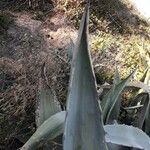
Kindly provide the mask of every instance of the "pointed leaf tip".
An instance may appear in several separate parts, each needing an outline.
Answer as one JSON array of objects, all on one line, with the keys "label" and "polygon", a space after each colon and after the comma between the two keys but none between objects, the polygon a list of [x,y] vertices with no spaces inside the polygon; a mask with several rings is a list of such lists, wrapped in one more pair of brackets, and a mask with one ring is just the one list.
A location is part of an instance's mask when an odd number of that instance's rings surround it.
[{"label": "pointed leaf tip", "polygon": [[64,150],[99,150],[101,146],[102,150],[106,150],[107,149],[104,137],[105,135],[102,119],[101,115],[102,115],[98,102],[98,98],[97,94],[95,77],[94,75],[90,57],[88,43],[88,21],[89,9],[87,6],[84,13],[81,21],[77,44],[73,55],[73,63],[71,72],[70,89],[68,96],[67,103],[67,114],[65,127],[64,138]]}]

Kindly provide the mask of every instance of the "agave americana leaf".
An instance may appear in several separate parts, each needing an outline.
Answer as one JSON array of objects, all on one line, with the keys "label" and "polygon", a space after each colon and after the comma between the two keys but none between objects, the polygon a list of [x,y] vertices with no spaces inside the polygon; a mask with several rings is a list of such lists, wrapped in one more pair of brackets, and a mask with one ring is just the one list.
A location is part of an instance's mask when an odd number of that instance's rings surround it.
[{"label": "agave americana leaf", "polygon": [[144,82],[145,84],[150,85],[150,69],[148,67],[146,74]]},{"label": "agave americana leaf", "polygon": [[122,109],[126,110],[131,110],[143,107],[143,105],[135,105],[137,106],[125,107]]},{"label": "agave americana leaf", "polygon": [[147,68],[144,73],[141,79],[139,80],[142,82],[144,82],[146,78],[147,74],[149,70],[149,68]]},{"label": "agave americana leaf", "polygon": [[148,135],[147,135],[141,130],[137,128],[132,126],[122,125],[115,124],[113,125],[106,125],[104,126],[106,133],[106,142],[111,143],[112,143],[125,146],[136,148],[147,150],[149,150],[150,146],[150,139]]},{"label": "agave americana leaf", "polygon": [[81,21],[78,39],[78,41],[75,49],[74,49],[72,66],[71,75],[70,87],[68,95],[67,108],[67,114],[64,135],[64,150],[105,150],[107,149],[105,141],[105,134],[103,126],[102,115],[98,102],[98,97],[96,87],[95,78],[92,67],[88,48],[88,24],[89,10],[89,6],[87,6],[84,13]]},{"label": "agave americana leaf", "polygon": [[36,131],[31,137],[25,144],[21,149],[22,150],[34,150],[39,146],[40,142],[43,142],[47,140],[51,140],[55,138],[59,135],[63,133],[64,127],[64,125],[66,113],[65,111],[62,111],[52,116],[43,123]]},{"label": "agave americana leaf", "polygon": [[115,71],[114,84],[118,84],[119,83],[121,79],[120,80],[120,76],[117,66],[116,67]]},{"label": "agave americana leaf", "polygon": [[111,143],[109,143],[107,144],[109,149],[112,150],[129,150],[129,148],[125,147],[124,146]]},{"label": "agave americana leaf", "polygon": [[132,77],[135,72],[135,71],[133,72],[125,79],[121,81],[117,84],[112,87],[108,93],[104,98],[101,103],[102,108],[103,112],[103,117],[104,123],[109,123],[109,119],[112,112],[115,107],[115,104],[119,103],[121,103],[117,101],[120,100],[119,97],[121,93]]},{"label": "agave americana leaf", "polygon": [[[149,103],[148,109],[145,120],[145,131],[150,137],[150,105]],[[149,68],[144,82],[146,85],[147,83],[150,88],[149,84],[150,86],[150,70]],[[148,92],[150,97],[150,90]]]},{"label": "agave americana leaf", "polygon": [[147,114],[146,112],[145,125],[145,131],[150,137],[150,105],[149,103]]},{"label": "agave americana leaf", "polygon": [[37,101],[39,102],[37,102],[36,119],[36,123],[38,127],[46,120],[53,115],[58,112],[61,111],[61,108],[59,104],[54,91],[48,86],[47,79],[45,73],[45,64],[43,64],[42,69],[42,76],[40,80],[39,89],[39,93]]},{"label": "agave americana leaf", "polygon": [[133,107],[138,106],[138,105],[142,100],[144,95],[145,98],[145,92],[144,94],[142,93],[141,93],[137,95],[130,101],[129,106],[129,107]]},{"label": "agave americana leaf", "polygon": [[70,44],[68,48],[68,56],[70,60],[71,60],[73,56],[73,52],[75,45],[72,39],[70,39]]},{"label": "agave americana leaf", "polygon": [[[150,71],[148,67],[146,70],[147,71],[145,71],[143,76],[140,80],[140,82],[142,82],[147,85],[149,85],[150,77]],[[144,92],[143,91],[143,89],[141,89],[137,92],[140,93]]]},{"label": "agave americana leaf", "polygon": [[138,98],[142,97],[141,98],[141,105],[142,103],[143,107],[139,108],[137,113],[137,117],[135,119],[133,123],[134,126],[142,129],[144,121],[146,117],[146,113],[147,114],[150,102],[149,98],[149,94],[147,93],[142,93],[138,95],[139,97]]},{"label": "agave americana leaf", "polygon": [[[144,84],[143,82],[139,82],[131,83],[130,86],[136,87],[137,89],[137,87],[142,89],[149,94],[150,97],[150,85],[149,87],[150,79],[150,71],[148,68],[145,73],[145,75],[143,79],[144,80]],[[147,111],[145,119],[144,131],[150,136],[150,104],[148,104],[147,107],[148,110]]]},{"label": "agave americana leaf", "polygon": [[[129,89],[132,88],[130,89],[134,88],[138,89],[142,89],[146,92],[150,92],[150,86],[149,86],[142,82],[138,81],[134,81],[129,83],[128,84],[125,88],[125,89]],[[105,90],[108,90],[112,88],[114,86],[110,85],[101,85],[101,88]],[[105,105],[104,104],[104,106],[105,106]]]},{"label": "agave americana leaf", "polygon": [[150,93],[150,86],[148,86],[148,85],[144,83],[139,81],[134,81],[136,82],[129,83],[128,86],[129,88],[133,87],[131,88],[135,87],[133,88],[143,89],[145,93],[146,92]]},{"label": "agave americana leaf", "polygon": [[[114,120],[117,120],[119,115],[121,103],[121,95],[119,95],[119,96],[116,100],[114,104],[112,106],[109,112],[107,117],[106,124],[110,124],[114,122]],[[114,91],[117,85],[121,80],[120,81],[120,77],[117,66],[116,68],[115,77],[114,79],[113,90]]]},{"label": "agave americana leaf", "polygon": [[[119,111],[120,113],[121,100],[121,96],[119,96],[117,101],[116,102],[116,103],[113,107],[110,115],[109,116],[108,122],[106,123],[113,123],[115,119],[116,121],[118,119]],[[119,72],[117,67],[116,67],[114,80],[113,83],[113,87],[114,89],[116,85],[121,81]],[[124,150],[124,147],[123,146],[110,143],[109,142],[108,147],[109,149],[112,150]]]}]

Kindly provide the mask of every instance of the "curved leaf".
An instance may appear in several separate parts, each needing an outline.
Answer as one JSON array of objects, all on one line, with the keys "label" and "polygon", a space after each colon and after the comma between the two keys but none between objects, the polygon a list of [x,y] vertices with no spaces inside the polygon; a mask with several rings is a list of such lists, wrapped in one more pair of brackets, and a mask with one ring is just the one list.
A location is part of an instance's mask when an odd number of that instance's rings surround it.
[{"label": "curved leaf", "polygon": [[70,39],[70,43],[68,49],[68,56],[71,61],[73,54],[73,52],[75,45],[72,39]]},{"label": "curved leaf", "polygon": [[[143,89],[144,91],[149,93],[150,91],[150,86],[149,86],[142,82],[138,81],[134,81],[132,82],[127,84],[125,88],[126,89],[132,88]],[[112,87],[112,85],[101,85],[101,89],[102,88],[106,90],[113,88]]]},{"label": "curved leaf", "polygon": [[36,118],[36,125],[39,127],[43,122],[56,113],[61,111],[61,108],[56,97],[55,93],[48,85],[48,83],[45,72],[46,72],[45,63],[44,63],[42,67],[42,74],[40,79],[39,88],[39,94],[37,99],[37,103]]},{"label": "curved leaf", "polygon": [[102,108],[103,112],[103,119],[104,123],[107,123],[105,124],[109,123],[110,116],[115,106],[115,104],[119,103],[118,100],[120,100],[119,97],[121,93],[132,77],[135,72],[135,71],[131,73],[127,78],[122,81],[121,80],[118,84],[114,85],[113,86],[110,90],[109,92],[104,98],[101,103]]},{"label": "curved leaf", "polygon": [[140,95],[142,99],[141,100],[141,104],[144,106],[140,108],[139,108],[137,113],[137,117],[135,119],[133,123],[134,126],[142,129],[144,121],[146,117],[146,113],[147,114],[150,103],[149,94],[147,93],[141,93]]},{"label": "curved leaf", "polygon": [[72,66],[71,75],[70,86],[67,105],[67,115],[65,127],[64,138],[64,150],[105,150],[107,149],[104,137],[105,136],[104,127],[103,129],[102,113],[99,106],[98,101],[98,97],[96,88],[95,77],[94,75],[88,48],[88,33],[87,35],[88,29],[89,6],[87,6],[81,21],[78,39],[75,49],[74,49]]},{"label": "curved leaf", "polygon": [[[114,120],[118,120],[119,112],[120,114],[121,100],[121,96],[120,94],[112,106],[109,112],[107,117],[106,124],[110,124],[114,122]],[[115,91],[115,89],[117,85],[117,83],[118,85],[120,81],[121,83],[120,76],[118,70],[117,66],[116,68],[114,80],[114,86],[113,84],[114,88]]]},{"label": "curved leaf", "polygon": [[21,149],[22,150],[34,150],[39,146],[40,142],[44,142],[44,141],[53,139],[57,137],[58,135],[62,134],[64,129],[64,125],[66,113],[65,111],[62,111],[52,116],[43,123],[36,131],[31,137],[25,144]]},{"label": "curved leaf", "polygon": [[119,145],[116,144],[108,143],[108,148],[111,150],[129,150],[129,148]]},{"label": "curved leaf", "polygon": [[148,86],[148,85],[144,83],[139,81],[134,81],[136,82],[132,82],[128,84],[128,87],[132,87],[140,89],[142,89],[146,92],[150,93],[150,86]]},{"label": "curved leaf", "polygon": [[111,143],[117,144],[120,145],[132,147],[146,150],[149,150],[150,146],[150,138],[141,130],[137,128],[132,126],[122,125],[115,124],[113,125],[105,125],[104,127],[107,134],[106,135],[106,142]]},{"label": "curved leaf", "polygon": [[149,107],[146,115],[145,122],[145,131],[150,137],[150,105],[147,107]]}]

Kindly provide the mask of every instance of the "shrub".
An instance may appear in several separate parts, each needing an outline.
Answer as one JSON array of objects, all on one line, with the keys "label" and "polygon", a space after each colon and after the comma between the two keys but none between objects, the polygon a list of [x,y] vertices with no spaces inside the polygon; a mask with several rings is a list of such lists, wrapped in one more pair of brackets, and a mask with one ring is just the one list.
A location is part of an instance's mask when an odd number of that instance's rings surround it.
[{"label": "shrub", "polygon": [[[70,81],[69,90],[67,101],[67,110],[62,112],[58,103],[55,98],[53,90],[47,85],[45,76],[43,84],[47,86],[42,87],[40,95],[40,100],[38,104],[38,113],[37,117],[40,122],[39,126],[36,131],[33,135],[22,148],[22,150],[31,149],[35,149],[39,143],[44,141],[51,140],[57,136],[63,133],[63,127],[64,129],[64,136],[63,149],[66,150],[115,150],[122,149],[122,146],[127,146],[142,149],[148,150],[150,145],[150,133],[149,129],[150,123],[149,119],[150,115],[149,98],[150,87],[141,82],[138,82],[130,84],[129,83],[135,72],[134,70],[125,80],[121,80],[118,72],[116,69],[116,74],[114,79],[114,83],[109,91],[99,104],[94,73],[91,62],[88,43],[88,24],[89,6],[87,5],[81,21],[77,43],[75,46],[73,53],[72,65]],[[120,101],[121,103],[120,95],[124,88],[128,88],[128,86],[138,88],[144,89],[145,93],[138,95],[136,99],[127,109],[135,110],[140,108],[140,111],[137,112],[139,116],[133,124],[137,126],[135,127],[126,125],[122,125],[117,123],[113,124],[114,120],[118,120],[119,112],[121,108]],[[139,102],[141,103],[139,106]],[[142,132],[145,131],[146,133]]]}]

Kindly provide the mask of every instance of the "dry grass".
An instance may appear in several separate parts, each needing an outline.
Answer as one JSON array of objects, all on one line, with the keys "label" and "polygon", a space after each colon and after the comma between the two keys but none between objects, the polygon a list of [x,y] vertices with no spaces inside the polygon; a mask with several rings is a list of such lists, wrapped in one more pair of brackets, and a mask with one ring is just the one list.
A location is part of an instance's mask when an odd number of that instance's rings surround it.
[{"label": "dry grass", "polygon": [[[150,26],[145,22],[139,18],[136,12],[129,3],[128,0],[120,1],[115,0],[111,1],[104,0],[100,1],[96,0],[91,0],[90,31],[93,36],[91,40],[91,47],[93,52],[94,62],[96,65],[99,63],[100,68],[97,68],[97,73],[100,74],[106,71],[106,76],[112,77],[114,72],[114,68],[115,64],[118,64],[122,77],[124,77],[137,67],[138,67],[137,79],[140,79],[143,74],[145,69],[148,67],[149,63],[150,49],[149,51],[150,39]],[[76,7],[68,4],[68,15],[75,26],[78,28],[79,24],[79,20],[81,17],[83,11],[84,1],[80,1],[80,4]],[[97,57],[97,60],[94,58]],[[100,55],[100,57],[97,56]]]}]

